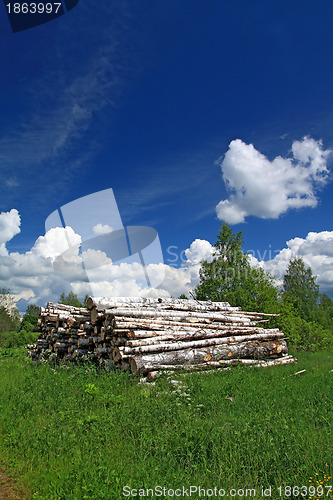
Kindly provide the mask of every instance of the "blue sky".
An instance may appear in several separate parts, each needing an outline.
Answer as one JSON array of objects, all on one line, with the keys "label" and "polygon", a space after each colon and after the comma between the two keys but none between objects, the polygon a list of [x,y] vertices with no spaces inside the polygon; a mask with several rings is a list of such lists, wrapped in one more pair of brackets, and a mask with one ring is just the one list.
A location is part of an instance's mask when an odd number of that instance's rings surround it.
[{"label": "blue sky", "polygon": [[[56,209],[74,200],[112,187],[124,225],[152,226],[158,232],[166,264],[197,266],[200,258],[209,255],[208,242],[213,245],[223,216],[235,231],[243,230],[246,250],[251,250],[257,260],[271,261],[267,266],[280,278],[289,256],[302,255],[318,276],[322,291],[333,294],[333,246],[331,169],[333,161],[328,151],[333,148],[332,31],[333,3],[328,0],[319,2],[238,0],[232,2],[195,0],[99,2],[80,0],[79,4],[64,16],[35,28],[12,34],[4,6],[0,11],[1,53],[0,177],[1,181],[0,212],[20,215],[0,218],[0,241],[6,249],[0,256],[0,286],[8,286],[18,297],[22,291],[31,291],[24,296],[31,302],[55,299],[64,283],[57,279],[47,288],[47,268],[40,278],[24,270],[31,251],[45,232],[45,220]],[[169,282],[181,280],[174,289],[170,284],[163,287],[173,294],[190,289],[195,283],[194,278],[186,283],[182,268]],[[184,262],[170,255],[170,248],[179,255],[189,248]],[[77,284],[76,292],[83,293],[84,289]]]}]

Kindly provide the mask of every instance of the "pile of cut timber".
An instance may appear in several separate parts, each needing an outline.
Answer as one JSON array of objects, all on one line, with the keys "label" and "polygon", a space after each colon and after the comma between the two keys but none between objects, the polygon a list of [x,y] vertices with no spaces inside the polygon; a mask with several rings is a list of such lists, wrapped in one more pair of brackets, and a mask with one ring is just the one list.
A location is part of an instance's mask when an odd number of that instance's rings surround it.
[{"label": "pile of cut timber", "polygon": [[120,367],[133,373],[146,375],[156,371],[181,369],[196,370],[207,368],[216,368],[240,363],[261,366],[290,363],[297,360],[288,354],[288,349],[284,334],[279,329],[265,328],[260,324],[267,322],[272,315],[252,312],[246,312],[237,307],[231,307],[228,303],[179,299],[159,299],[126,297],[104,298],[89,298],[87,303],[87,309],[49,303],[45,309],[41,308],[38,328],[40,333],[35,347],[30,353],[34,360],[50,356],[68,360],[90,360],[108,367]]},{"label": "pile of cut timber", "polygon": [[98,346],[97,342],[98,338],[95,334],[94,326],[91,323],[89,310],[85,308],[76,307],[60,304],[48,303],[46,308],[41,307],[36,331],[40,333],[37,339],[37,344],[27,346],[28,354],[35,360],[54,358],[64,359],[68,360],[89,359],[95,362],[98,357],[95,352],[95,346]]}]

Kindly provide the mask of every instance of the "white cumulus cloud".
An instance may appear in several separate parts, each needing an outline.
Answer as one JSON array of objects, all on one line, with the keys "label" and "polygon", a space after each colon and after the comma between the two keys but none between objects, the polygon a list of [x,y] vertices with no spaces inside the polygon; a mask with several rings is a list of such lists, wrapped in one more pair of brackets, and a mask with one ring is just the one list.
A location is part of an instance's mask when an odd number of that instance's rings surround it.
[{"label": "white cumulus cloud", "polygon": [[113,229],[110,225],[104,224],[98,223],[100,224],[96,224],[93,228],[93,232],[97,235],[109,234],[110,233],[114,230]]},{"label": "white cumulus cloud", "polygon": [[13,209],[9,212],[1,212],[0,215],[0,256],[8,255],[6,247],[6,243],[10,241],[14,236],[20,233],[20,226],[21,222],[19,214],[16,209]]},{"label": "white cumulus cloud", "polygon": [[239,139],[234,140],[229,144],[229,148],[224,157],[218,160],[226,187],[230,192],[228,199],[221,200],[216,208],[217,214],[220,219],[232,224],[244,222],[246,217],[251,215],[263,218],[277,218],[288,210],[294,208],[310,207],[314,208],[317,204],[316,189],[327,182],[329,173],[326,162],[332,150],[324,150],[321,141],[316,141],[309,137],[304,137],[302,141],[294,141],[290,158],[277,157],[271,161],[265,156],[254,148],[253,144],[247,144]]},{"label": "white cumulus cloud", "polygon": [[[71,227],[50,229],[44,236],[40,236],[30,250],[24,253],[8,252],[6,244],[20,229],[20,219],[17,211],[13,210],[0,216],[2,251],[0,255],[0,288],[9,288],[17,301],[44,305],[49,301],[57,301],[62,292],[72,290],[82,297],[86,294],[121,296],[172,296],[176,297],[183,293],[187,294],[199,283],[199,271],[202,260],[211,260],[214,248],[208,241],[197,239],[183,252],[187,259],[179,269],[160,262],[148,265],[144,268],[141,263],[134,259],[114,264],[103,251],[92,249],[79,253],[81,238]],[[147,275],[151,281],[160,285],[148,286]],[[85,271],[82,267],[83,262]]]},{"label": "white cumulus cloud", "polygon": [[45,236],[40,236],[37,240],[32,250],[32,252],[41,256],[45,258],[49,258],[54,259],[65,252],[66,252],[71,248],[77,249],[81,242],[81,237],[75,233],[71,227],[67,226],[63,228],[58,227],[50,229]]},{"label": "white cumulus cloud", "polygon": [[[92,293],[96,295],[126,296],[175,297],[194,289],[199,282],[199,271],[203,260],[212,261],[214,247],[206,240],[197,239],[183,252],[186,258],[181,267],[175,268],[162,262],[150,264],[144,269],[139,261],[119,262],[114,264],[103,251],[90,249],[79,255],[79,247],[82,238],[70,228],[54,228],[48,231],[45,236],[39,237],[31,249],[25,253],[9,252],[5,245],[20,229],[19,213],[16,210],[0,215],[3,252],[0,255],[0,288],[9,288],[16,301],[20,299],[21,308],[24,312],[27,303],[36,303],[43,306],[49,301],[57,301],[64,290],[67,294],[71,289],[80,297]],[[285,248],[276,252],[274,257],[266,261],[252,257],[251,263],[271,272],[278,280],[282,279],[291,258],[298,256],[302,257],[307,265],[311,267],[321,290],[332,295],[333,291],[333,231],[311,232],[304,238],[295,237],[287,242]],[[149,287],[146,280],[147,276],[153,277],[158,286]],[[68,241],[76,244],[69,249]],[[82,261],[86,266],[86,273],[82,267]]]},{"label": "white cumulus cloud", "polygon": [[213,253],[215,248],[206,240],[196,239],[192,243],[188,249],[186,249],[185,253],[187,260],[187,264],[191,264],[194,265],[198,264],[204,260],[211,262]]},{"label": "white cumulus cloud", "polygon": [[266,261],[257,262],[261,267],[273,274],[281,283],[290,260],[296,257],[301,257],[307,266],[311,268],[313,275],[317,277],[317,283],[320,287],[321,291],[332,295],[333,291],[333,231],[323,231],[321,232],[309,232],[305,238],[296,237],[286,242],[286,247],[279,251],[274,258]]}]

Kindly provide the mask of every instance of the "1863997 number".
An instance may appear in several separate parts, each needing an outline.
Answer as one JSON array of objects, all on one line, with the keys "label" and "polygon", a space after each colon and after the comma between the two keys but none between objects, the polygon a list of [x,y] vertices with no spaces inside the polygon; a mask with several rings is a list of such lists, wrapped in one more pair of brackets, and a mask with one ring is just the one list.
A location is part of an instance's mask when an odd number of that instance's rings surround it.
[{"label": "1863997 number", "polygon": [[52,2],[44,3],[40,2],[39,4],[34,2],[30,3],[27,2],[23,3],[16,2],[13,4],[10,3],[6,4],[8,14],[53,14],[57,14],[59,10],[62,6],[61,2],[57,3],[50,3]]}]

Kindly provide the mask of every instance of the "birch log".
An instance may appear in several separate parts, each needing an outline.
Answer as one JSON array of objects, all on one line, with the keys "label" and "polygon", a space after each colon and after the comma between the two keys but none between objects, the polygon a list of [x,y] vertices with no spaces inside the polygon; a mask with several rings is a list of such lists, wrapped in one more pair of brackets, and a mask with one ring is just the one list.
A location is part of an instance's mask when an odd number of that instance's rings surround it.
[{"label": "birch log", "polygon": [[229,303],[225,302],[199,301],[167,298],[153,298],[131,297],[89,297],[87,303],[87,307],[89,310],[93,308],[100,309],[99,310],[122,306],[153,306],[157,307],[160,305],[177,306],[181,307],[185,305],[188,307],[198,308],[202,307],[206,310],[240,310],[240,307],[231,307]]},{"label": "birch log", "polygon": [[172,366],[184,366],[188,364],[192,365],[206,363],[211,363],[215,361],[245,358],[261,359],[271,356],[280,356],[284,354],[288,351],[286,342],[282,340],[273,342],[247,342],[225,346],[221,345],[212,347],[209,349],[185,349],[173,352],[157,353],[149,355],[137,356],[130,356],[129,361],[132,373],[136,374],[159,369],[159,365]]},{"label": "birch log", "polygon": [[73,314],[89,316],[89,311],[85,308],[77,307],[61,304],[48,303],[47,306],[47,310],[50,312],[62,314]]},{"label": "birch log", "polygon": [[204,371],[204,373],[212,373],[216,371],[220,371],[222,369],[228,369],[223,367],[230,367],[230,365],[245,365],[251,367],[268,367],[282,365],[292,363],[296,363],[298,359],[291,356],[284,356],[284,357],[268,360],[242,359],[220,360],[222,361],[214,362],[201,363],[190,365],[192,364],[180,365],[160,365],[157,371],[148,371],[148,379],[151,379],[150,374],[153,373],[153,377],[158,377],[154,374],[164,371],[171,373],[174,371],[178,371],[182,370],[187,371]]},{"label": "birch log", "polygon": [[113,335],[117,336],[126,334],[129,339],[137,340],[144,339],[154,339],[161,340],[161,336],[170,336],[170,338],[180,336],[189,337],[193,336],[198,338],[202,335],[206,337],[223,336],[236,332],[245,334],[260,333],[260,332],[264,333],[273,330],[255,327],[234,326],[233,328],[228,327],[214,328],[208,328],[204,325],[193,327],[184,325],[183,327],[177,326],[174,327],[158,325],[159,329],[151,328],[153,329],[137,329],[139,325],[134,325],[137,328],[122,329],[113,329]]},{"label": "birch log", "polygon": [[120,316],[134,318],[150,318],[154,319],[159,318],[166,320],[181,321],[198,322],[202,319],[212,321],[234,323],[237,322],[248,323],[251,321],[249,316],[223,314],[218,312],[197,312],[177,311],[173,310],[167,311],[160,311],[152,309],[128,308],[119,308],[114,313],[115,317]]},{"label": "birch log", "polygon": [[192,322],[165,320],[159,320],[161,319],[154,320],[143,318],[131,318],[117,317],[115,320],[115,326],[114,328],[115,332],[119,329],[130,329],[134,330],[138,329],[155,330],[164,330],[168,326],[175,330],[176,326],[180,329],[206,328],[215,329],[227,329],[235,327],[246,327],[257,326],[257,322],[250,322],[244,325],[244,322],[237,322],[225,324],[213,323],[209,320],[207,320],[200,322]]},{"label": "birch log", "polygon": [[207,347],[223,344],[252,341],[257,340],[277,340],[285,335],[281,332],[273,332],[269,333],[250,335],[233,336],[213,339],[204,339],[196,341],[182,342],[183,341],[175,342],[166,342],[154,345],[150,345],[141,347],[120,347],[118,348],[122,354],[131,355],[149,353],[160,353],[170,351],[178,351],[183,349]]},{"label": "birch log", "polygon": [[[218,331],[202,329],[190,331],[175,331],[171,330],[167,331],[151,332],[154,334],[147,337],[137,339],[137,335],[140,335],[140,331],[129,332],[128,337],[132,337],[136,340],[129,340],[126,342],[126,346],[131,347],[139,347],[149,345],[158,345],[162,342],[169,341],[177,342],[180,341],[187,342],[192,340],[207,339],[211,339],[224,337],[228,337],[232,333],[233,336],[239,336],[243,334],[251,335],[260,334],[267,334],[272,335],[275,333],[279,333],[279,329],[263,329],[255,328],[251,329],[247,328],[241,329],[234,329],[218,330]],[[145,335],[147,335],[148,331],[145,331]]]}]

